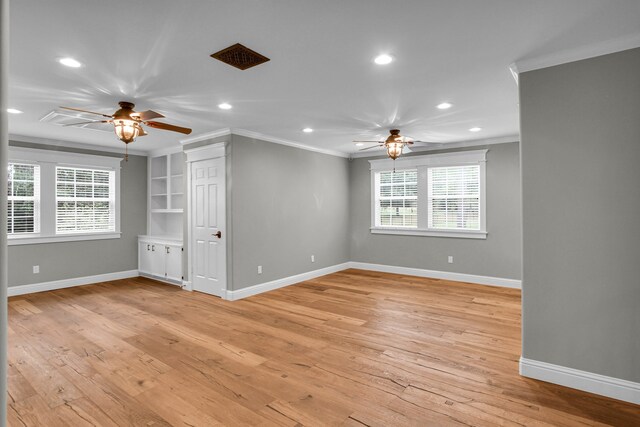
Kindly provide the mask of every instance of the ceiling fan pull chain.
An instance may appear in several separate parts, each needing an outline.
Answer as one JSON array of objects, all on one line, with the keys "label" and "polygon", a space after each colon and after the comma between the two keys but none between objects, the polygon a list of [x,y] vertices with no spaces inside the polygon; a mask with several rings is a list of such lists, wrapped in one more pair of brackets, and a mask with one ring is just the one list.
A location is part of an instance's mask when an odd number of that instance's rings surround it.
[{"label": "ceiling fan pull chain", "polygon": [[128,162],[128,144],[125,144],[125,154],[124,158],[125,162]]}]

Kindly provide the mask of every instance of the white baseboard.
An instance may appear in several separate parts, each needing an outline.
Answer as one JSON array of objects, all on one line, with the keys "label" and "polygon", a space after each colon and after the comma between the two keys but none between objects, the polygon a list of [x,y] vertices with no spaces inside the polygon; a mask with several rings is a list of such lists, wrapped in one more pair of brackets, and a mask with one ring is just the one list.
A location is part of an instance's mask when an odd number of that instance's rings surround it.
[{"label": "white baseboard", "polygon": [[520,358],[520,374],[523,376],[576,389],[636,404],[640,404],[640,383],[633,382],[574,369],[566,367],[524,358]]},{"label": "white baseboard", "polygon": [[225,299],[233,301],[291,285],[304,281],[309,280],[329,274],[344,270],[350,268],[348,263],[344,263],[308,272],[271,281],[234,291],[226,291],[226,295]]},{"label": "white baseboard", "polygon": [[125,271],[102,274],[90,276],[66,279],[39,283],[13,286],[8,286],[8,296],[13,296],[26,294],[53,290],[103,282],[140,276],[138,270],[128,270],[130,271]]},{"label": "white baseboard", "polygon": [[[355,262],[347,262],[332,266],[252,286],[242,289],[234,291],[226,291],[225,299],[233,301],[291,285],[297,283],[340,271],[351,268],[358,269],[416,276],[429,278],[449,280],[504,287],[521,289],[521,280],[499,278],[464,274],[412,268],[367,263]],[[186,289],[185,285],[182,286]]]},{"label": "white baseboard", "polygon": [[348,262],[350,268],[407,275],[429,278],[439,279],[479,284],[519,289],[521,289],[521,280],[501,278],[440,271],[386,265],[356,262]]},{"label": "white baseboard", "polygon": [[189,291],[193,291],[193,285],[191,281],[184,281],[184,279],[181,286],[183,290]]}]

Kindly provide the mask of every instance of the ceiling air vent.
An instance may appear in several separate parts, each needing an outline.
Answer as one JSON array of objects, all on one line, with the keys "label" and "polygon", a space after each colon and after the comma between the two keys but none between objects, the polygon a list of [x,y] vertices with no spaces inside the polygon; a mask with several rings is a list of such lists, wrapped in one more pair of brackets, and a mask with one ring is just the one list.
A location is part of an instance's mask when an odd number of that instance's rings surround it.
[{"label": "ceiling air vent", "polygon": [[[75,112],[59,110],[54,110],[49,113],[40,119],[41,122],[47,123],[55,125],[89,129],[108,132],[113,132],[113,126],[108,124],[100,123],[85,123],[85,122],[96,121],[96,116],[91,114],[86,114],[79,112]],[[86,124],[76,124],[77,123],[84,123]]]},{"label": "ceiling air vent", "polygon": [[245,70],[261,64],[270,60],[270,59],[246,47],[239,43],[238,43],[220,51],[210,55],[211,57],[241,70]]}]

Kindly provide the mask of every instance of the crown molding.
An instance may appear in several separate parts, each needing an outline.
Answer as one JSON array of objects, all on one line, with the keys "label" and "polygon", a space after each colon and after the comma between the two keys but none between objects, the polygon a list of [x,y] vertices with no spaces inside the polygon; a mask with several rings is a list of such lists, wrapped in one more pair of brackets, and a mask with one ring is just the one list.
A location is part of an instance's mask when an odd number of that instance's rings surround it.
[{"label": "crown molding", "polygon": [[232,133],[232,129],[228,128],[223,128],[217,130],[197,135],[187,138],[180,140],[180,143],[184,145],[192,143],[229,135]]},{"label": "crown molding", "polygon": [[[415,153],[444,150],[459,148],[463,148],[498,144],[519,142],[520,138],[518,134],[498,137],[481,139],[475,140],[444,143],[435,143],[425,146],[407,147],[408,152]],[[382,151],[376,154],[376,151],[370,152],[359,152],[351,154],[350,158],[361,158],[386,156],[386,152]]]},{"label": "crown molding", "polygon": [[324,149],[310,146],[296,142],[274,137],[257,132],[255,132],[243,129],[231,129],[232,134],[261,140],[274,143],[293,147],[301,149],[339,157],[347,158],[349,157],[348,153],[335,150]]},{"label": "crown molding", "polygon": [[511,70],[520,73],[535,70],[604,55],[640,47],[640,33],[635,34],[589,45],[561,51],[551,54],[530,58],[524,58],[513,63],[510,67]]},{"label": "crown molding", "polygon": [[224,128],[221,129],[205,133],[181,140],[180,141],[183,145],[229,135],[233,134],[234,135],[241,136],[293,147],[301,149],[339,157],[347,158],[349,157],[348,153],[335,150],[330,150],[309,146],[295,141],[291,141],[257,132],[244,129],[232,128]]},{"label": "crown molding", "polygon": [[[81,149],[101,152],[116,153],[124,156],[124,146],[121,148],[83,143],[36,137],[26,136],[23,135],[9,134],[9,141],[22,142],[41,145],[56,146],[68,148]],[[147,156],[148,153],[145,151],[128,149],[128,153],[131,155]]]}]

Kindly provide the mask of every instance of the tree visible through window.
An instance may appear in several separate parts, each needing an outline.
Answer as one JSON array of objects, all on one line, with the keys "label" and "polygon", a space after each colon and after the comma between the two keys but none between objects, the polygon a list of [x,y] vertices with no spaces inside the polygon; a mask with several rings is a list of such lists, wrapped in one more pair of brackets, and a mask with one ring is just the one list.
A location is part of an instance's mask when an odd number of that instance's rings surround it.
[{"label": "tree visible through window", "polygon": [[7,191],[8,201],[7,215],[8,213],[7,232],[9,234],[39,233],[39,221],[39,175],[40,169],[38,165],[14,163],[9,163],[8,168],[8,187]]}]

